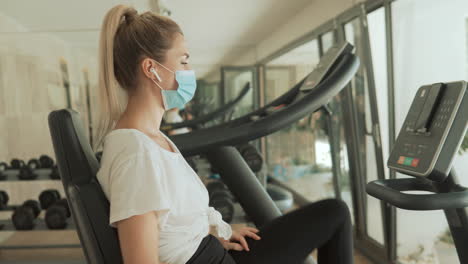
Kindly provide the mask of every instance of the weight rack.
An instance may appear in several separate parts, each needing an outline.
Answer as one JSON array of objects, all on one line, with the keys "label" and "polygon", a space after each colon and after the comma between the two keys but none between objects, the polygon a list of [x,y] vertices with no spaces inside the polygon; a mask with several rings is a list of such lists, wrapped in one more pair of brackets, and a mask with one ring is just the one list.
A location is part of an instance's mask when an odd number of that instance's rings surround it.
[{"label": "weight rack", "polygon": [[[45,211],[41,209],[41,213],[35,221],[35,226],[33,230],[16,230],[11,220],[11,216],[7,219],[0,219],[0,232],[8,232],[15,233],[14,235],[24,236],[24,238],[33,237],[40,235],[44,232],[48,232],[58,234],[61,232],[72,232],[76,233],[76,226],[71,216],[67,221],[67,227],[64,229],[56,230],[48,229],[44,219]],[[32,184],[35,182],[59,182],[61,179],[51,179],[50,176],[52,169],[48,168],[42,168],[33,170],[39,176],[32,180],[23,180],[18,178],[19,170],[17,169],[10,169],[3,172],[6,176],[5,180],[0,180],[0,190],[3,190],[10,194],[4,183],[10,183],[14,182],[19,184],[24,183]],[[36,249],[59,248],[81,248],[80,243],[73,243],[63,244],[59,243],[43,244],[22,244],[12,243],[5,244],[4,242],[8,240],[8,238],[0,243],[0,249]],[[13,213],[13,210],[17,207],[22,205],[20,204],[10,204],[4,209],[0,209],[0,213],[9,212]],[[63,186],[60,186],[59,191],[63,190]],[[50,189],[50,187],[44,187],[44,189]],[[70,236],[64,233],[63,235]],[[55,185],[53,188],[57,188]],[[38,200],[38,197],[34,199]]]}]

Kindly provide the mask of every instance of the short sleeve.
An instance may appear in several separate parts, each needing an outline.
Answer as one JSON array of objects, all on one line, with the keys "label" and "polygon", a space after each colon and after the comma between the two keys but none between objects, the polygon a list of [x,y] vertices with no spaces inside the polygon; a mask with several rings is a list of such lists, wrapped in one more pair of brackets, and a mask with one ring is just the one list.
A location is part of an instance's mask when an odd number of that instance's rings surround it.
[{"label": "short sleeve", "polygon": [[158,166],[158,160],[150,151],[142,151],[144,152],[134,154],[114,163],[110,171],[109,186],[110,218],[110,226],[115,227],[116,222],[126,219],[132,216],[144,214],[151,211],[155,211],[159,217],[159,223],[160,229],[166,223],[170,206],[168,194],[168,190],[164,176],[160,173],[161,169]]}]

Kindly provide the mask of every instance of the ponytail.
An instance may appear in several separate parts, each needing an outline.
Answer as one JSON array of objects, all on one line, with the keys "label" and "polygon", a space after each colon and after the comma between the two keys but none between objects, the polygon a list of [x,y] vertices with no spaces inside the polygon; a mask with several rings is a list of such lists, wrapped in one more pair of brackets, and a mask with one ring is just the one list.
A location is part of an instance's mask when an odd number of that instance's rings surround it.
[{"label": "ponytail", "polygon": [[127,21],[127,23],[131,22],[137,14],[136,10],[132,7],[121,5],[117,5],[108,11],[103,22],[100,36],[99,51],[99,90],[101,110],[97,133],[97,137],[93,147],[95,152],[100,147],[105,136],[114,126],[116,122],[124,111],[125,103],[125,95],[122,89],[120,89],[115,77],[114,68],[114,41],[116,33],[123,19]]}]

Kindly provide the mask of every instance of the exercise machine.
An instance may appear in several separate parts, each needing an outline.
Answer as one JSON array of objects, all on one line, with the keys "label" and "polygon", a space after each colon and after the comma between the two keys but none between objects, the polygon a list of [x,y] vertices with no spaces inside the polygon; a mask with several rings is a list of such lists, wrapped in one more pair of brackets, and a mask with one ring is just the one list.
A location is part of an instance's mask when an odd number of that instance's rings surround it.
[{"label": "exercise machine", "polygon": [[[423,86],[418,90],[401,129],[388,161],[388,167],[396,171],[415,178],[377,180],[368,183],[366,189],[368,194],[399,208],[410,210],[443,210],[445,214],[456,248],[461,263],[468,263],[468,197],[468,189],[459,184],[454,170],[452,166],[452,162],[467,131],[468,119],[468,98],[467,83],[463,81],[448,83],[439,83]],[[404,193],[408,191],[422,191],[431,192],[431,194],[418,194]]]}]

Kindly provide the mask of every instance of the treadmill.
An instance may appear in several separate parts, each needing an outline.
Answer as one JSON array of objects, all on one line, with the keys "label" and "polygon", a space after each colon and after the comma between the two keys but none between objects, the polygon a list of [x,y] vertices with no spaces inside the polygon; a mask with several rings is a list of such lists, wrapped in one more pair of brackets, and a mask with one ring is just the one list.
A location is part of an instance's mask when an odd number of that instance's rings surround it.
[{"label": "treadmill", "polygon": [[[452,166],[452,162],[466,134],[468,123],[468,94],[467,83],[462,81],[447,83],[439,83],[423,86],[418,90],[404,122],[387,163],[388,167],[396,171],[414,178],[375,180],[367,184],[366,190],[368,194],[399,208],[410,210],[443,210],[445,214],[456,248],[461,263],[468,263],[468,192],[468,188],[461,186],[458,182],[456,174]],[[422,191],[431,192],[431,194],[418,194],[404,193],[407,191]]]},{"label": "treadmill", "polygon": [[267,105],[256,110],[251,113],[225,123],[206,128],[195,130],[189,133],[171,136],[171,140],[177,145],[181,153],[186,157],[203,154],[211,164],[218,168],[220,177],[234,195],[250,219],[259,227],[281,215],[280,211],[247,164],[234,146],[266,136],[292,124],[323,107],[349,83],[357,71],[359,64],[359,58],[352,53],[354,47],[346,42],[334,46],[326,52],[317,66],[310,74],[288,91]]},{"label": "treadmill", "polygon": [[160,130],[164,132],[168,132],[168,131],[176,129],[185,127],[195,129],[201,128],[205,123],[218,119],[224,119],[231,114],[234,108],[245,96],[249,92],[251,88],[250,82],[247,82],[242,89],[238,96],[229,102],[225,104],[217,109],[205,115],[203,115],[194,119],[181,122],[173,123],[165,123],[161,126]]}]

